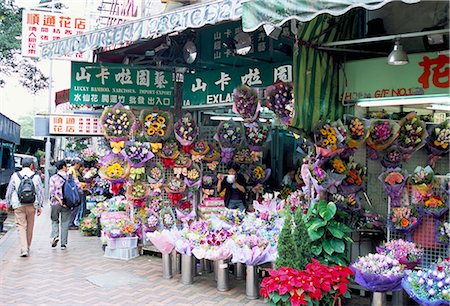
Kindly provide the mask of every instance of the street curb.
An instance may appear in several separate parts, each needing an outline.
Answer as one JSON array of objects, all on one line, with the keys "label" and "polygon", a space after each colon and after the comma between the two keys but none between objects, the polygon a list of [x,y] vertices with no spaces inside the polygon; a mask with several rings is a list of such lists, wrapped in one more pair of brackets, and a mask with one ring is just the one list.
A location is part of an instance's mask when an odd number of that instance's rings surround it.
[{"label": "street curb", "polygon": [[15,234],[12,232],[15,232],[15,227],[12,227],[11,229],[7,231],[7,232],[0,240],[0,260],[3,260],[11,247],[15,240],[14,238]]}]

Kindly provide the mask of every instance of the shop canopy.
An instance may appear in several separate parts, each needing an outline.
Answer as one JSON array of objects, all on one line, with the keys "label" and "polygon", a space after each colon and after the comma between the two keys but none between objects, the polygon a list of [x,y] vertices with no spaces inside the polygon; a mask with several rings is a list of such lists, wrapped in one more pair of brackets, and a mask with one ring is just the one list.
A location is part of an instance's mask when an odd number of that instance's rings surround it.
[{"label": "shop canopy", "polygon": [[[335,16],[339,16],[344,14],[353,8],[359,7],[369,10],[374,10],[379,8],[394,0],[251,0],[243,4],[242,11],[242,16],[243,30],[247,32],[251,32],[265,24],[269,24],[273,26],[280,26],[289,20],[297,20],[301,22],[307,22],[322,14],[329,14]],[[417,3],[421,0],[401,0],[406,3]]]}]

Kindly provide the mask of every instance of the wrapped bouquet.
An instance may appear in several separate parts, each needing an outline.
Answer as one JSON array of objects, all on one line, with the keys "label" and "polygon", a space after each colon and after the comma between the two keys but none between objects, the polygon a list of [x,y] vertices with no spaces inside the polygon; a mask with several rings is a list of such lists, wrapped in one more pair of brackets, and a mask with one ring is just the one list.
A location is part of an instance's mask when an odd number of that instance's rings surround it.
[{"label": "wrapped bouquet", "polygon": [[135,182],[130,184],[129,184],[127,189],[126,196],[129,201],[132,201],[139,200],[147,198],[149,194],[151,189],[147,186],[147,184],[140,182]]},{"label": "wrapped bouquet", "polygon": [[199,130],[195,121],[190,113],[185,113],[174,125],[174,130],[175,136],[177,140],[182,146],[183,151],[189,154],[192,148],[192,144],[195,140],[199,133]]},{"label": "wrapped bouquet", "polygon": [[99,171],[100,177],[104,179],[109,181],[116,182],[122,181],[128,176],[130,169],[130,164],[119,155],[110,154],[102,158],[101,165]]},{"label": "wrapped bouquet", "polygon": [[316,127],[314,133],[314,137],[316,149],[317,154],[323,157],[328,157],[339,153],[343,150],[342,143],[344,139],[340,132],[331,123],[327,122],[325,123],[319,123]]},{"label": "wrapped bouquet", "polygon": [[415,229],[420,222],[420,217],[416,209],[410,206],[406,207],[393,207],[392,212],[390,218],[390,225],[393,230],[402,233],[408,233]]},{"label": "wrapped bouquet", "polygon": [[233,234],[232,232],[224,229],[213,229],[208,231],[204,237],[201,237],[201,240],[193,247],[192,253],[197,259],[220,260],[224,260],[230,258],[232,255],[232,250],[230,245],[229,240]]},{"label": "wrapped bouquet", "polygon": [[262,184],[267,181],[267,180],[270,176],[271,172],[271,168],[267,168],[263,165],[253,164],[249,166],[248,171],[249,180],[254,187],[258,184]]},{"label": "wrapped bouquet", "polygon": [[428,195],[423,199],[423,203],[418,207],[426,214],[428,214],[438,218],[448,211],[449,207],[448,199],[447,198],[445,194],[441,192],[432,192],[432,193]]},{"label": "wrapped bouquet", "polygon": [[210,151],[210,148],[207,141],[205,140],[201,140],[194,142],[193,146],[190,152],[192,155],[192,160],[195,162],[199,162],[204,159],[205,155]]},{"label": "wrapped bouquet", "polygon": [[256,91],[246,85],[241,85],[233,90],[233,96],[234,100],[233,107],[233,112],[237,114],[243,118],[245,122],[253,122],[257,120],[259,116],[260,109],[260,105]]},{"label": "wrapped bouquet", "polygon": [[450,149],[450,118],[441,123],[437,125],[430,128],[428,133],[429,135],[427,141],[427,148],[430,153],[429,156],[431,166],[440,158],[444,155],[448,153]]},{"label": "wrapped bouquet", "polygon": [[399,125],[393,121],[387,120],[375,120],[371,123],[369,135],[366,141],[368,146],[373,150],[371,157],[373,159],[377,159],[378,157],[377,151],[382,151],[389,147],[395,140],[397,138],[399,129]]},{"label": "wrapped bouquet", "polygon": [[347,194],[335,193],[333,194],[329,194],[329,201],[334,202],[338,208],[345,210],[352,211],[357,211],[361,209],[360,199],[359,198],[357,194]]},{"label": "wrapped bouquet", "polygon": [[413,175],[410,176],[409,181],[412,191],[412,201],[415,203],[422,203],[424,198],[430,193],[434,179],[434,170],[429,166],[424,167],[419,166],[415,168]]},{"label": "wrapped bouquet", "polygon": [[386,151],[381,161],[381,163],[384,167],[388,169],[391,168],[396,168],[401,167],[402,160],[403,158],[403,154],[397,146],[390,146]]},{"label": "wrapped bouquet", "polygon": [[445,245],[449,245],[450,243],[450,222],[441,222],[437,221],[437,229],[436,233],[437,239],[438,242]]},{"label": "wrapped bouquet", "polygon": [[192,205],[189,201],[182,201],[175,210],[176,210],[176,214],[178,219],[184,223],[186,223],[191,220],[195,220],[194,219],[196,215]]},{"label": "wrapped bouquet", "polygon": [[276,249],[278,234],[272,236],[270,232],[262,231],[261,232],[251,233],[244,233],[232,236],[232,247],[233,252],[232,262],[255,266],[270,262],[275,262],[277,255],[277,247]]},{"label": "wrapped bouquet", "polygon": [[344,115],[344,124],[347,132],[346,135],[346,143],[349,148],[355,148],[363,144],[367,137],[369,132],[369,128],[370,124],[367,120],[352,116],[348,115]]},{"label": "wrapped bouquet", "polygon": [[242,142],[243,136],[243,132],[242,125],[232,120],[230,120],[221,123],[217,129],[217,133],[214,138],[219,142],[221,149],[221,157],[223,163],[227,163],[231,161],[233,156],[233,153],[236,147]]},{"label": "wrapped bouquet", "polygon": [[396,207],[400,206],[400,202],[401,196],[406,184],[408,176],[407,171],[399,168],[390,169],[380,174],[379,179],[383,186],[385,191],[391,200],[391,205]]},{"label": "wrapped bouquet", "polygon": [[176,230],[163,230],[161,231],[156,231],[151,233],[147,233],[146,236],[147,238],[161,253],[166,254],[170,254],[174,248],[175,243],[177,240],[178,235],[178,231]]},{"label": "wrapped bouquet", "polygon": [[405,153],[404,158],[408,157],[413,153],[421,148],[425,144],[425,140],[427,136],[427,132],[425,124],[422,120],[420,120],[415,112],[411,112],[400,121],[399,126],[400,124],[399,134],[397,142],[401,150]]},{"label": "wrapped bouquet", "polygon": [[207,174],[202,176],[202,192],[205,197],[213,196],[214,194],[215,189],[217,185],[217,176],[213,174]]},{"label": "wrapped bouquet", "polygon": [[251,124],[244,124],[246,140],[249,148],[252,151],[257,152],[261,152],[263,146],[267,141],[269,137],[269,130],[268,126],[262,124],[257,122],[255,122]]},{"label": "wrapped bouquet", "polygon": [[184,179],[185,184],[190,190],[193,189],[198,189],[201,187],[202,181],[202,173],[199,167],[194,164],[195,165],[191,165],[191,167],[187,169],[187,174]]},{"label": "wrapped bouquet", "polygon": [[174,141],[167,141],[163,143],[162,148],[158,153],[162,159],[162,162],[165,168],[173,168],[174,166],[175,160],[178,156],[180,153],[177,143]]},{"label": "wrapped bouquet", "polygon": [[233,157],[233,162],[240,164],[250,164],[254,162],[254,160],[252,156],[252,154],[249,148],[242,147],[242,148],[237,149]]},{"label": "wrapped bouquet", "polygon": [[151,151],[151,149],[148,143],[134,142],[127,142],[122,153],[125,158],[130,164],[134,168],[139,168],[144,167],[145,163],[149,160],[155,156]]},{"label": "wrapped bouquet", "polygon": [[364,181],[363,179],[365,175],[365,168],[361,165],[352,159],[346,165],[347,169],[346,176],[343,180],[339,188],[344,194],[352,193],[356,193],[364,189]]},{"label": "wrapped bouquet", "polygon": [[132,133],[135,120],[135,118],[131,110],[127,109],[119,103],[112,107],[106,107],[103,112],[100,119],[101,125],[102,123],[105,138],[110,141],[110,143],[113,153],[118,154],[123,149],[125,140],[129,139]]},{"label": "wrapped bouquet", "polygon": [[278,82],[268,87],[266,91],[266,99],[267,103],[266,106],[281,120],[284,125],[289,125],[295,113],[294,105],[293,88],[292,83],[282,82]]},{"label": "wrapped bouquet", "polygon": [[171,113],[163,111],[157,111],[143,110],[141,113],[140,118],[144,131],[144,135],[147,140],[152,144],[152,151],[155,153],[159,151],[161,147],[161,142],[167,139],[171,135],[173,127],[173,118]]},{"label": "wrapped bouquet", "polygon": [[160,194],[162,185],[164,182],[165,172],[164,174],[164,169],[160,164],[156,163],[146,169],[147,181],[150,185],[148,186],[153,190],[154,194]]},{"label": "wrapped bouquet", "polygon": [[406,241],[402,239],[398,239],[396,240],[392,240],[381,245],[382,246],[377,247],[377,251],[379,254],[388,255],[398,260],[400,264],[405,265],[407,269],[412,269],[420,263],[424,254],[424,250],[416,245],[415,243]]},{"label": "wrapped bouquet", "polygon": [[175,160],[174,163],[174,174],[179,177],[180,175],[187,176],[187,172],[192,163],[192,160],[185,154],[179,154]]},{"label": "wrapped bouquet", "polygon": [[160,216],[159,230],[168,230],[175,229],[176,227],[176,219],[174,213],[172,209],[169,205],[165,205],[159,212]]}]

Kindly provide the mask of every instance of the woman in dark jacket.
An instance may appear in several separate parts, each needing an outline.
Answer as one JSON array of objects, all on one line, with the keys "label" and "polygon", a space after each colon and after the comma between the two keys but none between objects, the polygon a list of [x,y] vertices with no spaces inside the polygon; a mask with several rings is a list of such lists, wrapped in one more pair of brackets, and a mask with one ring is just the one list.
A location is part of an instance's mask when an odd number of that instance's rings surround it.
[{"label": "woman in dark jacket", "polygon": [[228,172],[228,175],[224,174],[219,174],[217,188],[219,193],[226,189],[224,200],[225,206],[230,209],[238,209],[242,211],[246,209],[245,201],[246,195],[246,182],[244,177],[240,174],[238,174],[239,168],[238,164],[232,164],[230,163],[227,168]]}]

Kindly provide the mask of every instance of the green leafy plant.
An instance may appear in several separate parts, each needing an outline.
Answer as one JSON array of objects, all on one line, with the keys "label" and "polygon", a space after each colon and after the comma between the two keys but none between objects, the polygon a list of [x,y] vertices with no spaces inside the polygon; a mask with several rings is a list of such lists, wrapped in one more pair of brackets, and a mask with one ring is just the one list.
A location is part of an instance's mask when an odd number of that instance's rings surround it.
[{"label": "green leafy plant", "polygon": [[276,267],[278,268],[282,266],[287,267],[294,267],[296,264],[297,257],[296,259],[295,246],[294,241],[292,233],[292,218],[290,214],[287,214],[285,218],[284,224],[281,232],[278,239],[278,248],[277,246],[278,256],[276,262]]},{"label": "green leafy plant", "polygon": [[347,247],[346,242],[353,242],[349,236],[352,231],[352,229],[337,220],[337,206],[332,202],[327,202],[322,200],[313,204],[306,215],[306,223],[307,233],[312,242],[310,247],[314,257],[324,264],[329,264],[348,265]]},{"label": "green leafy plant", "polygon": [[295,212],[294,220],[295,226],[293,233],[295,249],[296,259],[295,265],[292,267],[298,270],[303,270],[306,266],[310,262],[313,255],[311,251],[311,240],[308,235],[307,228],[303,219],[303,209],[300,207],[298,207]]}]

